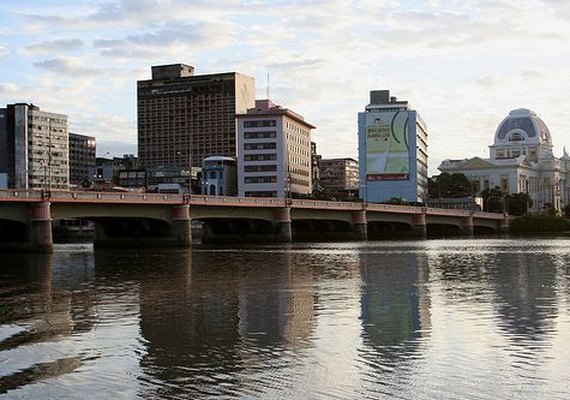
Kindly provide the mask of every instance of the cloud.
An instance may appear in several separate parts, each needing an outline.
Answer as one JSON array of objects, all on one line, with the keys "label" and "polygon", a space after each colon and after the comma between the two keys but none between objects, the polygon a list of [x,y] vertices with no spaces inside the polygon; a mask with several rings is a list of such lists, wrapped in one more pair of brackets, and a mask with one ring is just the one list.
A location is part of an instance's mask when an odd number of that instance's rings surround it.
[{"label": "cloud", "polygon": [[71,38],[69,39],[56,39],[56,40],[32,44],[21,50],[22,54],[27,55],[34,55],[46,53],[52,53],[71,52],[83,49],[85,45],[81,39],[75,38]]},{"label": "cloud", "polygon": [[0,46],[0,58],[8,54],[8,50],[4,47]]},{"label": "cloud", "polygon": [[123,38],[103,39],[96,39],[93,43],[94,48],[99,49],[101,55],[108,57],[133,58],[147,58],[157,57],[164,58],[170,55],[188,53],[193,53],[199,50],[207,50],[211,51],[216,48],[231,45],[235,37],[231,25],[219,22],[200,22],[196,23],[173,24],[165,28],[133,35],[129,35]]},{"label": "cloud", "polygon": [[86,65],[82,59],[62,56],[34,63],[32,64],[36,67],[59,75],[63,78],[67,76],[72,77],[92,77],[96,75],[101,75],[105,72],[103,69]]}]

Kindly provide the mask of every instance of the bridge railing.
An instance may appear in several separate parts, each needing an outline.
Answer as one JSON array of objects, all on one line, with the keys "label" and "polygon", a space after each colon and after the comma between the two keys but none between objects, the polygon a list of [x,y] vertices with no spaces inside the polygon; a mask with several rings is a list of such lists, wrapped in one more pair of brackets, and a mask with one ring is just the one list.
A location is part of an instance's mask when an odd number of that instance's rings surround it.
[{"label": "bridge railing", "polygon": [[244,197],[222,196],[194,195],[185,196],[191,205],[209,205],[232,206],[257,206],[280,207],[285,207],[286,203],[286,199],[278,198],[264,198]]},{"label": "bridge railing", "polygon": [[298,199],[291,199],[293,200],[288,200],[293,208],[321,208],[341,210],[363,210],[365,206],[363,203],[351,202],[327,201],[320,200]]},{"label": "bridge railing", "polygon": [[58,202],[59,201],[71,201],[86,202],[93,201],[104,202],[147,203],[183,203],[184,199],[183,195],[179,194],[142,193],[124,192],[108,192],[86,191],[52,191],[50,194],[50,201]]},{"label": "bridge railing", "polygon": [[37,201],[42,199],[42,191],[30,190],[6,189],[0,189],[0,199],[4,200],[27,201]]}]

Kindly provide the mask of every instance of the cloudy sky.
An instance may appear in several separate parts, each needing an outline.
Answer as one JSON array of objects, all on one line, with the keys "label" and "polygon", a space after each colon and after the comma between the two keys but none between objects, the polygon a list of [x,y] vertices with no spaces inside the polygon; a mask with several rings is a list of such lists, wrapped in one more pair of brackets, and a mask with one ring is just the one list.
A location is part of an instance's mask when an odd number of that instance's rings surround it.
[{"label": "cloudy sky", "polygon": [[496,126],[513,109],[523,107],[535,110],[550,128],[557,156],[565,145],[570,148],[570,1],[562,0],[328,0],[250,1],[214,0],[1,0],[0,5],[0,107],[13,102],[35,102],[41,109],[68,114],[70,131],[98,137],[98,155],[136,153],[136,81],[150,78],[150,65],[180,62],[195,66],[197,74],[236,71],[256,78],[257,99],[267,96],[267,75],[272,100],[301,114],[318,129],[313,133],[319,152],[326,157],[357,156],[356,116],[368,102],[370,89],[388,89],[400,99],[408,99],[428,123],[430,174],[436,174],[441,159],[487,156]]}]

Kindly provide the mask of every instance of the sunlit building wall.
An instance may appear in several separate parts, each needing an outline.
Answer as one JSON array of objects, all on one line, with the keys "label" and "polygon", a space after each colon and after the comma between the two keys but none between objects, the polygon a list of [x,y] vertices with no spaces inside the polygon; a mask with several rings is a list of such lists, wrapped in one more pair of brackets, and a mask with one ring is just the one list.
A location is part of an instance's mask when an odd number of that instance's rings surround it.
[{"label": "sunlit building wall", "polygon": [[428,158],[427,145],[427,128],[425,122],[407,101],[400,101],[390,95],[388,90],[370,91],[370,103],[365,107],[365,111],[358,114],[359,160],[360,197],[369,202],[383,202],[396,198],[409,202],[425,202],[427,194],[427,162]]}]

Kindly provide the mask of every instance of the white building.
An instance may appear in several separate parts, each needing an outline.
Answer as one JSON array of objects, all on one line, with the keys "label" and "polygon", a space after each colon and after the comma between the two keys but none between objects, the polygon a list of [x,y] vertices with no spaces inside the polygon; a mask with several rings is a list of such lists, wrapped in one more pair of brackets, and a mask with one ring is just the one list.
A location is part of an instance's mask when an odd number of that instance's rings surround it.
[{"label": "white building", "polygon": [[474,194],[497,187],[508,193],[527,193],[533,200],[532,210],[536,212],[543,210],[551,205],[557,210],[561,210],[569,202],[569,183],[568,178],[570,167],[570,158],[565,150],[562,158],[557,158],[553,155],[551,134],[545,123],[539,118],[535,112],[527,109],[518,109],[510,112],[508,116],[500,123],[495,133],[494,142],[490,147],[490,158],[475,157],[461,160],[445,159],[438,168],[441,172],[465,174],[472,183]]},{"label": "white building", "polygon": [[33,104],[19,103],[9,105],[4,109],[0,109],[0,182],[9,188],[22,189],[69,189],[69,140],[67,126],[67,116],[43,111]]},{"label": "white building", "polygon": [[290,197],[295,194],[308,195],[312,193],[311,162],[311,130],[316,128],[305,121],[302,116],[290,110],[274,104],[269,100],[256,100],[256,108],[248,110],[246,114],[238,114],[238,195],[248,197]]},{"label": "white building", "polygon": [[235,196],[237,191],[236,161],[233,157],[219,156],[211,156],[204,159],[202,163],[202,170],[201,193],[206,195]]}]

